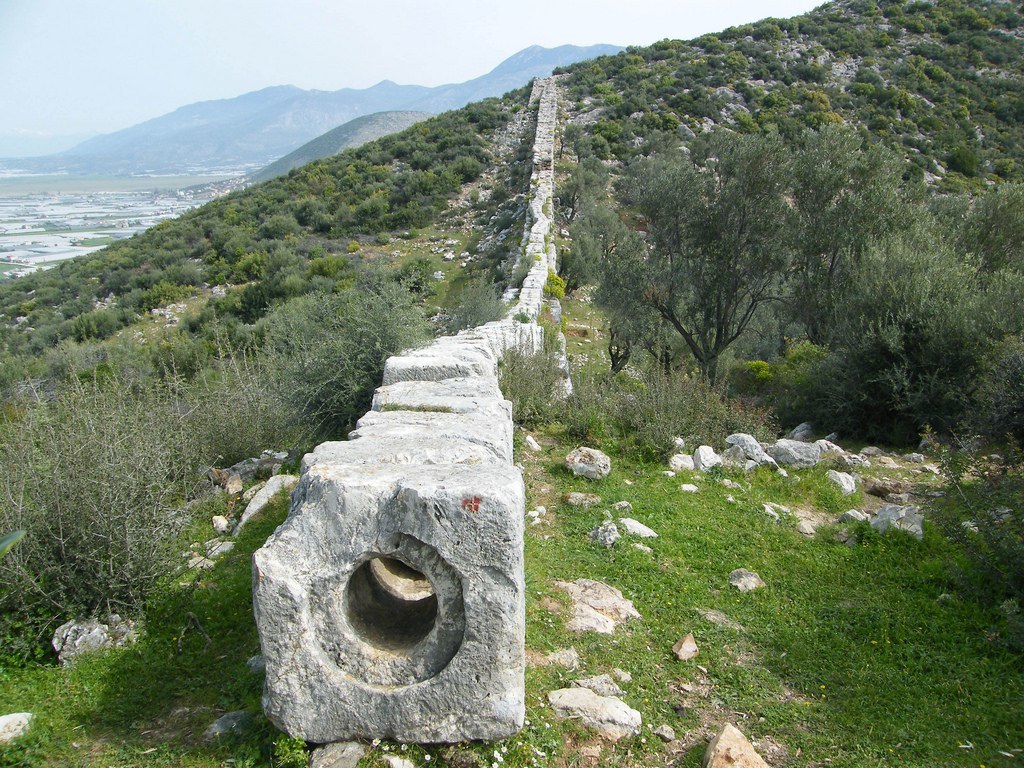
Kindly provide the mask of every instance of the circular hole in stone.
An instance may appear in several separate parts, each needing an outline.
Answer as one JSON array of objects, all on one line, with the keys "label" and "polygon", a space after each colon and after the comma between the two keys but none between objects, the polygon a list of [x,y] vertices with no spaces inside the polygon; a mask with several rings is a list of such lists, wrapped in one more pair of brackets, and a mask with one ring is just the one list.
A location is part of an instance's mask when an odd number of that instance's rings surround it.
[{"label": "circular hole in stone", "polygon": [[388,557],[377,557],[363,563],[350,577],[346,592],[347,617],[352,627],[365,641],[376,647],[396,652],[407,652],[426,637],[434,627],[438,616],[438,602],[433,585],[425,575],[399,559]]}]

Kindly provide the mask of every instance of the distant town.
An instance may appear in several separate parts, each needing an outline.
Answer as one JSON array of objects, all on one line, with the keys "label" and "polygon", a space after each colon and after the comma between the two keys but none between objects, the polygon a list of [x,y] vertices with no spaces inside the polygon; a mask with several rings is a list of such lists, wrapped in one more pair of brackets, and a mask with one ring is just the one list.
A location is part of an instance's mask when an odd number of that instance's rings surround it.
[{"label": "distant town", "polygon": [[[241,178],[219,179],[196,184],[199,179],[187,179],[193,185],[183,188],[157,187],[170,184],[170,180],[153,177],[149,189],[138,189],[140,179],[133,179],[132,184],[120,179],[101,180],[91,179],[84,183],[64,182],[54,186],[84,190],[60,192],[32,191],[33,187],[8,178],[0,181],[0,280],[18,278],[55,265],[65,260],[93,252],[120,240],[126,239],[159,223],[225,194],[241,185]],[[105,187],[111,191],[93,191]]]}]

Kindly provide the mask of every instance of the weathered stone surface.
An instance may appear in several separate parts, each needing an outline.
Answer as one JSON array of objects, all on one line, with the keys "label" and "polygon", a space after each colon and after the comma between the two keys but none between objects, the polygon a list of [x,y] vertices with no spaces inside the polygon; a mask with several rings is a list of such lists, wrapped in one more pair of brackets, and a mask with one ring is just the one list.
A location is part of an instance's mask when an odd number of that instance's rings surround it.
[{"label": "weathered stone surface", "polygon": [[239,496],[243,491],[243,482],[242,477],[238,474],[231,474],[227,479],[224,486],[226,492],[232,496]]},{"label": "weathered stone surface", "polygon": [[607,455],[596,449],[585,447],[580,447],[573,450],[566,458],[566,465],[573,474],[593,480],[603,479],[609,475],[611,470],[611,460]]},{"label": "weathered stone surface", "polygon": [[664,742],[668,743],[676,740],[676,732],[672,727],[666,724],[662,724],[653,729],[653,733]]},{"label": "weathered stone surface", "polygon": [[548,698],[557,715],[564,717],[578,718],[583,726],[599,733],[613,742],[639,733],[642,723],[642,715],[617,698],[601,696],[585,688],[565,688],[550,692]]},{"label": "weathered stone surface", "polygon": [[318,744],[360,737],[389,737],[404,741],[435,742],[504,738],[520,729],[524,714],[524,591],[522,563],[524,491],[521,473],[508,465],[490,464],[485,467],[389,465],[315,466],[307,472],[294,493],[291,516],[254,556],[254,604],[267,669],[264,708],[272,722],[289,734]]},{"label": "weathered stone surface", "polygon": [[881,534],[891,529],[903,531],[913,536],[919,540],[923,539],[923,516],[920,512],[920,508],[915,506],[907,506],[887,505],[878,510],[870,525]]},{"label": "weathered stone surface", "polygon": [[855,509],[851,509],[843,513],[839,516],[839,521],[844,523],[863,522],[869,520],[869,516],[863,512]]},{"label": "weathered stone surface", "polygon": [[658,534],[654,530],[634,519],[630,518],[621,518],[619,521],[628,534],[644,538],[657,538]]},{"label": "weathered stone surface", "polygon": [[767,448],[767,452],[778,464],[798,469],[808,468],[816,465],[821,460],[821,452],[817,445],[788,439],[782,439]]},{"label": "weathered stone surface", "polygon": [[497,378],[493,376],[480,376],[437,381],[404,381],[380,387],[375,391],[371,407],[375,411],[400,410],[463,413],[511,413],[511,404],[505,400],[500,391]]},{"label": "weathered stone surface", "polygon": [[699,649],[691,632],[676,642],[672,649],[677,658],[682,661],[693,659],[699,655]]},{"label": "weathered stone surface", "polygon": [[742,592],[749,592],[764,587],[765,584],[757,573],[744,569],[736,569],[729,574],[729,584]]},{"label": "weathered stone surface", "polygon": [[524,439],[524,443],[527,449],[534,453],[542,451],[542,447],[532,435],[527,435]]},{"label": "weathered stone surface", "polygon": [[838,486],[844,495],[850,495],[856,492],[856,479],[850,474],[833,470],[827,471],[827,478]]},{"label": "weathered stone surface", "polygon": [[327,744],[312,751],[310,758],[310,768],[356,768],[358,763],[366,753],[367,749],[364,745],[357,742],[336,742],[338,743]]},{"label": "weathered stone surface", "polygon": [[709,745],[702,762],[703,768],[769,768],[768,764],[760,757],[746,738],[737,728],[730,723],[726,723]]},{"label": "weathered stone surface", "polygon": [[740,448],[747,459],[754,461],[759,465],[766,464],[776,466],[776,461],[764,450],[759,441],[751,435],[746,433],[734,433],[726,438],[726,442],[732,446]]},{"label": "weathered stone surface", "polygon": [[809,441],[814,432],[812,424],[808,422],[804,422],[793,429],[787,436],[787,440],[800,441]]},{"label": "weathered stone surface", "polygon": [[226,517],[219,515],[217,515],[212,518],[211,523],[215,531],[220,534],[224,534],[231,530],[230,523]]},{"label": "weathered stone surface", "polygon": [[705,472],[716,466],[720,466],[723,462],[721,457],[710,446],[702,445],[697,448],[693,455],[694,466],[697,471],[701,472]]},{"label": "weathered stone surface", "polygon": [[690,455],[682,453],[678,453],[669,458],[669,467],[673,472],[692,471],[695,469],[694,459]]},{"label": "weathered stone surface", "polygon": [[806,537],[810,538],[814,536],[816,531],[815,525],[808,520],[801,520],[797,523],[796,528],[797,532]]},{"label": "weathered stone surface", "polygon": [[221,738],[240,735],[251,729],[254,723],[253,715],[245,711],[233,711],[222,716],[212,723],[204,732],[203,739],[206,743],[214,742]]},{"label": "weathered stone surface", "polygon": [[249,521],[263,510],[275,495],[284,490],[291,490],[298,483],[299,478],[293,475],[275,475],[269,479],[261,490],[250,501],[234,529],[232,535],[237,536]]},{"label": "weathered stone surface", "polygon": [[679,488],[681,492],[690,493],[696,493],[700,490],[695,484],[689,483],[681,484]]},{"label": "weathered stone surface", "polygon": [[602,696],[622,696],[623,692],[609,674],[603,674],[572,681],[572,686],[584,688],[588,689]]},{"label": "weathered stone surface", "polygon": [[868,477],[863,479],[863,489],[865,493],[882,498],[895,494],[904,493],[907,489],[907,484],[897,479],[889,478],[882,478]]},{"label": "weathered stone surface", "polygon": [[631,601],[625,598],[619,590],[604,583],[588,579],[579,579],[574,582],[555,581],[555,586],[568,592],[573,604],[573,617],[567,624],[568,629],[579,632],[592,631],[604,634],[612,634],[619,625],[631,619],[642,618]]},{"label": "weathered stone surface", "polygon": [[388,764],[388,768],[417,768],[415,763],[410,760],[394,754],[389,754],[384,756],[384,760]]},{"label": "weathered stone surface", "polygon": [[499,462],[512,463],[512,423],[510,419],[484,412],[478,413],[455,413],[408,411],[370,411],[357,422],[356,429],[349,433],[349,441],[371,439],[400,439],[412,442],[425,437],[454,440],[471,444],[478,444],[490,450]]},{"label": "weathered stone surface", "polygon": [[591,530],[588,536],[592,542],[608,549],[612,548],[617,540],[622,537],[613,521],[606,520]]},{"label": "weathered stone surface", "polygon": [[565,497],[565,502],[570,506],[587,508],[601,503],[601,497],[594,494],[583,493],[579,492],[570,492]]},{"label": "weathered stone surface", "polygon": [[81,622],[70,620],[56,629],[51,642],[60,662],[65,665],[72,664],[79,656],[108,649],[133,644],[138,638],[134,623],[115,614],[109,617],[108,623],[102,623],[92,619]]},{"label": "weathered stone surface", "polygon": [[619,512],[633,512],[633,507],[631,503],[627,501],[623,500],[615,503],[612,506],[613,509]]},{"label": "weathered stone surface", "polygon": [[582,660],[578,652],[575,648],[571,647],[567,649],[560,649],[551,652],[546,656],[548,663],[565,668],[570,671],[578,670],[582,665]]},{"label": "weathered stone surface", "polygon": [[7,743],[24,735],[28,732],[33,717],[32,713],[24,712],[0,716],[0,744]]}]

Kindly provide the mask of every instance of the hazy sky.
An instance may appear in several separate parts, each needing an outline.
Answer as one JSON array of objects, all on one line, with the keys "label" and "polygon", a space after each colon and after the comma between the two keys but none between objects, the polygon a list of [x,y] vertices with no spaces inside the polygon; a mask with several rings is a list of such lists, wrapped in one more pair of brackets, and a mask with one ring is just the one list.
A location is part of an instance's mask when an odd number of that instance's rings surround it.
[{"label": "hazy sky", "polygon": [[443,0],[35,0],[0,0],[0,150],[14,138],[75,137],[120,129],[195,101],[230,97],[272,85],[288,84],[324,90],[370,86],[386,78],[404,84],[435,85],[466,80],[486,73],[508,56],[530,45],[594,44],[643,45],[665,38],[686,38],[770,16],[786,17],[808,11],[821,0]]}]

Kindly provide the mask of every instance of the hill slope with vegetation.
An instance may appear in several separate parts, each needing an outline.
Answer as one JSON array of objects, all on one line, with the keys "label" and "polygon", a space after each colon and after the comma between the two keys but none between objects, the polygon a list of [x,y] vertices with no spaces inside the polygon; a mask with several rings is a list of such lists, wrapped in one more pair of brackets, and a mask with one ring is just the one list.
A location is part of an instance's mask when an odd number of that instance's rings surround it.
[{"label": "hill slope with vegetation", "polygon": [[[552,355],[506,357],[501,389],[537,443],[515,447],[527,482],[527,724],[520,735],[497,744],[442,747],[370,742],[360,765],[378,768],[396,754],[428,766],[700,765],[706,738],[726,719],[739,723],[771,765],[1011,765],[1024,745],[1020,709],[1024,584],[1024,400],[1024,189],[1020,185],[1021,17],[1011,3],[838,2],[791,20],[770,20],[689,41],[667,41],[567,68],[555,214],[564,282],[549,280],[548,293],[561,297],[575,392],[561,400]],[[286,448],[286,471],[314,441],[342,437],[378,382],[385,357],[436,332],[474,325],[504,311],[497,290],[516,283],[532,111],[522,90],[453,112],[230,196],[96,254],[0,287],[3,406],[0,415],[0,528],[29,531],[0,561],[0,699],[38,716],[28,736],[0,750],[0,764],[308,765],[308,746],[275,731],[260,710],[248,557],[287,512],[281,496],[218,558],[213,519],[238,519],[243,490],[216,491],[203,470]],[[678,454],[743,431],[767,442],[805,419],[849,450],[788,473],[721,465],[698,474]],[[613,744],[551,711],[547,693],[601,673],[643,715],[643,731]],[[112,613],[143,619],[141,642],[58,669],[46,643],[66,618]],[[572,631],[570,601],[555,580],[600,579],[628,596],[642,617],[608,635]],[[596,483],[571,476],[563,457],[581,443],[610,454],[612,474]],[[921,538],[869,525],[883,504],[921,511]],[[601,546],[590,533],[627,515],[659,534]],[[206,741],[201,733],[219,714],[248,711],[248,731]],[[766,586],[741,594],[727,578],[738,567],[758,571]],[[672,647],[691,633],[698,657],[679,659]],[[846,494],[829,472],[852,473]]]}]

